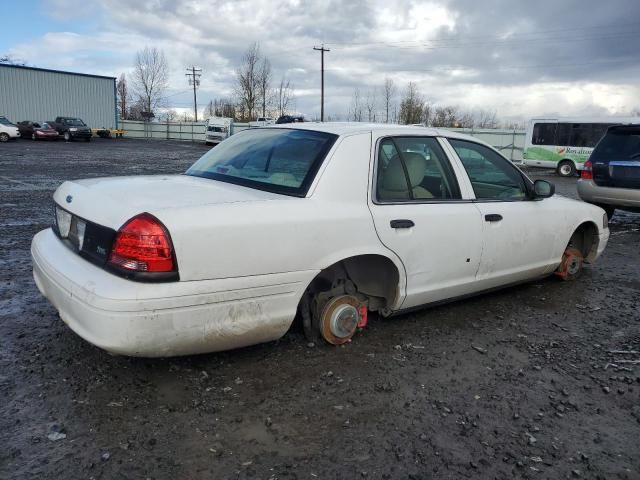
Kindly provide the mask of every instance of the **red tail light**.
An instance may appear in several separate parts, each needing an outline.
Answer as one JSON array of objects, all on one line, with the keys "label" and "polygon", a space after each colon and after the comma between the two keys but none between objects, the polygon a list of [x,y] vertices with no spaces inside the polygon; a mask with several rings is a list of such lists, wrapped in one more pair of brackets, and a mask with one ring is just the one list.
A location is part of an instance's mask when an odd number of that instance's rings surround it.
[{"label": "red tail light", "polygon": [[591,160],[587,160],[584,165],[581,175],[581,178],[587,180],[593,180],[592,164]]},{"label": "red tail light", "polygon": [[122,269],[135,272],[171,272],[175,270],[172,247],[169,235],[163,224],[153,216],[147,213],[143,213],[127,221],[117,232],[110,255],[109,263]]}]

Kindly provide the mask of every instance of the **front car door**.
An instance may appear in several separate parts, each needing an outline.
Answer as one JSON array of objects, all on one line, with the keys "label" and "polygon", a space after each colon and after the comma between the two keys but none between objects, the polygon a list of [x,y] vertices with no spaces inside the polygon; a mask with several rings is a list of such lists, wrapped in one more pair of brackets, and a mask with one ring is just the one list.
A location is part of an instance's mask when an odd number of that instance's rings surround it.
[{"label": "front car door", "polygon": [[563,215],[555,210],[553,202],[547,199],[533,200],[531,182],[512,163],[490,147],[468,140],[447,138],[449,145],[464,167],[474,192],[475,204],[480,211],[483,221],[483,246],[481,262],[477,277],[479,290],[524,280],[545,274],[557,266],[558,259],[554,255],[565,229],[563,225]]},{"label": "front car door", "polygon": [[482,218],[472,201],[470,189],[461,187],[458,177],[464,174],[461,165],[448,159],[438,138],[423,136],[389,136],[377,139],[374,153],[375,157],[369,203],[377,234],[384,245],[395,252],[402,261],[406,272],[406,296],[401,308],[408,308],[466,294],[473,290],[476,274],[480,264],[481,248]]}]

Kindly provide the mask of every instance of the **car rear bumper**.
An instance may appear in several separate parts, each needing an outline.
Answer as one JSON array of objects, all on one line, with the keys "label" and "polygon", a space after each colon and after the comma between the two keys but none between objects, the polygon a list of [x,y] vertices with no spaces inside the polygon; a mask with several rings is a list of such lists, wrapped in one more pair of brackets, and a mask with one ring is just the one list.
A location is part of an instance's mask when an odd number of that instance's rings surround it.
[{"label": "car rear bumper", "polygon": [[81,337],[93,344],[110,352],[132,356],[153,357],[184,355],[225,350],[278,339],[286,333],[295,316],[299,299],[316,272],[311,271],[214,280],[149,284],[130,281],[113,275],[83,259],[64,245],[54,234],[50,228],[37,234],[33,240],[31,250],[35,283],[40,291],[58,311],[63,321]]},{"label": "car rear bumper", "polygon": [[602,187],[595,184],[593,180],[589,180],[579,179],[577,185],[578,193],[581,199],[587,202],[597,204],[610,205],[618,207],[627,207],[640,208],[640,189],[633,189],[606,187]]}]

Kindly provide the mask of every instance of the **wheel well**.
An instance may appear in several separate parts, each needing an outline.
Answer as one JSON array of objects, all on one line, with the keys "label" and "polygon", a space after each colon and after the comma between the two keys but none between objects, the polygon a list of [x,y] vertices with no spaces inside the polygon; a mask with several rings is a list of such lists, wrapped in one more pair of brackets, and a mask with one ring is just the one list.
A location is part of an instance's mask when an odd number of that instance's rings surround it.
[{"label": "wheel well", "polygon": [[564,158],[558,162],[557,169],[559,169],[561,165],[565,163],[569,163],[573,165],[573,168],[577,170],[577,163],[573,160],[568,158]]},{"label": "wheel well", "polygon": [[592,260],[596,255],[599,241],[599,234],[597,226],[592,222],[584,222],[575,230],[570,239],[568,245],[578,249],[583,255],[584,259],[588,262]]},{"label": "wheel well", "polygon": [[324,269],[316,276],[307,289],[307,293],[316,293],[330,290],[335,287],[337,283],[343,283],[346,293],[356,293],[368,298],[368,309],[375,311],[387,308],[394,304],[399,294],[399,272],[396,266],[389,258],[375,254],[367,254],[346,258]]}]

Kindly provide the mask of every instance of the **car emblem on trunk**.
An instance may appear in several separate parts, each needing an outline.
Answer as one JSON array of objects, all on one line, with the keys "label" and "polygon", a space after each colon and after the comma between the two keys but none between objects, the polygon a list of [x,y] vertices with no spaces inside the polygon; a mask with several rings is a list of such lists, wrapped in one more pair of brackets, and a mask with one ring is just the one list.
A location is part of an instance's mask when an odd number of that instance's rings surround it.
[{"label": "car emblem on trunk", "polygon": [[67,195],[66,200],[67,203],[72,203],[73,197],[71,195]]}]

